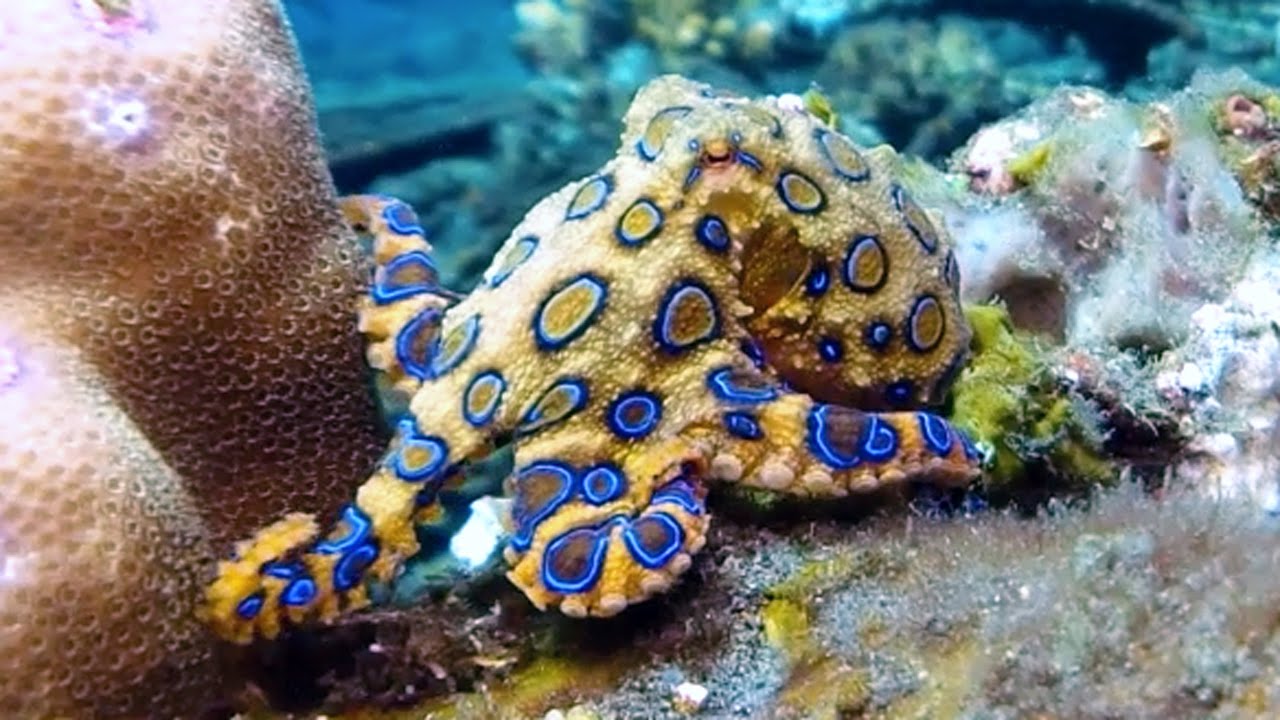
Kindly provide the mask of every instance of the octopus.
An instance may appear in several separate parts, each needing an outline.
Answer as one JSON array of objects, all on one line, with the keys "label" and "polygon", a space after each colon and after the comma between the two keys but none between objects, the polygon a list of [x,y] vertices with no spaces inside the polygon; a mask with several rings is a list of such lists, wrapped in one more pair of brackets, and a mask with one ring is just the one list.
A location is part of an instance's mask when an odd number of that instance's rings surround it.
[{"label": "octopus", "polygon": [[505,557],[509,578],[537,608],[575,616],[612,616],[673,586],[704,545],[711,518],[705,499],[710,482],[726,482],[809,498],[842,497],[919,480],[955,487],[980,474],[980,455],[965,435],[925,407],[940,401],[965,360],[970,334],[958,302],[960,279],[949,236],[896,178],[891,149],[865,150],[803,109],[735,96],[677,76],[658,77],[639,91],[626,115],[619,153],[598,171],[539,201],[514,229],[476,290],[462,298],[441,288],[424,231],[409,206],[381,195],[346,198],[342,208],[357,231],[371,235],[376,270],[358,321],[383,390],[408,402],[389,449],[329,528],[304,513],[289,514],[241,543],[207,589],[202,614],[220,636],[241,644],[303,622],[326,622],[369,603],[368,583],[393,579],[418,548],[413,528],[440,513],[440,497],[457,484],[465,466],[513,442],[515,466],[503,489],[512,497]]}]

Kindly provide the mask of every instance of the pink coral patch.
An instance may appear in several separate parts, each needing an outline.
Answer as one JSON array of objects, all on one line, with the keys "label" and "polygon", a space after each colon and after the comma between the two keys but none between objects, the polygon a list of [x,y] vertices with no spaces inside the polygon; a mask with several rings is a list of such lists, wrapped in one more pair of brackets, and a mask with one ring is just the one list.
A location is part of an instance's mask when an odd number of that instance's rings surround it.
[{"label": "pink coral patch", "polygon": [[144,0],[76,0],[79,11],[91,24],[94,30],[109,36],[119,36],[150,29],[152,17]]}]

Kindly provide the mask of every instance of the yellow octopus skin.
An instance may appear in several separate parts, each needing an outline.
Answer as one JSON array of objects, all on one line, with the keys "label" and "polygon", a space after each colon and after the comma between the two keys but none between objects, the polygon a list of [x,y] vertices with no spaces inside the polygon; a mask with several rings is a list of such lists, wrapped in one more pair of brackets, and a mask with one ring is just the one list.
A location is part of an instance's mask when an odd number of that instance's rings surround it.
[{"label": "yellow octopus skin", "polygon": [[671,587],[703,545],[710,517],[703,501],[707,482],[724,481],[809,497],[844,496],[916,478],[955,486],[977,476],[977,453],[967,439],[937,415],[911,410],[938,399],[963,361],[970,335],[957,301],[959,279],[948,236],[892,177],[890,150],[865,151],[809,114],[765,101],[733,97],[679,77],[661,77],[640,90],[627,114],[619,154],[596,173],[540,201],[515,228],[477,290],[455,303],[435,286],[428,245],[409,208],[388,198],[362,197],[347,201],[348,216],[374,235],[379,274],[361,315],[372,364],[384,373],[386,386],[411,396],[410,410],[382,464],[322,540],[305,519],[288,519],[263,531],[227,563],[207,594],[206,615],[220,634],[239,643],[274,634],[287,622],[324,621],[365,602],[364,581],[390,579],[417,548],[412,522],[464,463],[487,454],[499,439],[514,437],[516,467],[506,489],[514,495],[507,575],[537,607],[577,616],[609,616]]}]

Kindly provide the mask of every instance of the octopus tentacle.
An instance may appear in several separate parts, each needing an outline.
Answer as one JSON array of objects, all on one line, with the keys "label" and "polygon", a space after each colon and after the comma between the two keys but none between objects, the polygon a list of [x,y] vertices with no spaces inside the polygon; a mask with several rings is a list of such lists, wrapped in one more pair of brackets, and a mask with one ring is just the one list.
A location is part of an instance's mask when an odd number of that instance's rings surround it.
[{"label": "octopus tentacle", "polygon": [[438,270],[432,258],[432,249],[414,212],[406,203],[381,195],[359,195],[344,197],[339,203],[344,215],[357,232],[372,236],[372,252],[375,268],[369,293],[360,302],[358,327],[368,340],[367,361],[378,373],[378,384],[385,398],[404,404],[430,375],[431,354],[439,337],[444,311],[459,298],[456,294],[440,286]]},{"label": "octopus tentacle", "polygon": [[331,622],[342,613],[368,606],[367,581],[389,582],[420,547],[413,528],[423,515],[439,508],[438,493],[460,474],[460,463],[467,454],[449,446],[447,439],[422,432],[413,419],[404,419],[383,463],[358,490],[354,501],[344,506],[328,531],[321,536],[318,522],[308,514],[293,514],[260,531],[253,539],[240,545],[233,558],[220,563],[216,580],[207,588],[202,615],[222,638],[243,645],[256,637],[273,638],[286,626],[309,622]]},{"label": "octopus tentacle", "polygon": [[510,566],[508,577],[540,609],[557,606],[566,615],[607,617],[670,587],[690,566],[692,556],[702,548],[710,519],[705,507],[701,475],[706,463],[690,442],[678,438],[658,441],[618,455],[592,458],[580,443],[590,438],[580,433],[566,433],[529,444],[520,453],[520,464],[512,480],[515,496],[512,513],[513,534],[504,553]]},{"label": "octopus tentacle", "polygon": [[944,485],[964,485],[979,475],[979,455],[971,441],[943,418],[927,411],[869,412],[838,404],[823,402],[775,383],[749,366],[726,364],[707,373],[707,391],[721,404],[719,426],[700,433],[711,457],[709,479],[730,481],[778,492],[817,497],[831,497],[869,491],[916,478]]},{"label": "octopus tentacle", "polygon": [[[439,492],[461,476],[461,463],[490,452],[492,437],[501,431],[501,423],[482,431],[454,421],[457,409],[436,404],[404,416],[385,459],[323,534],[315,517],[295,513],[271,525],[238,547],[233,558],[220,563],[215,581],[207,588],[201,613],[221,637],[244,644],[256,637],[274,638],[285,626],[308,622],[330,622],[341,613],[368,605],[366,581],[389,581],[419,548],[413,527],[439,513]],[[357,231],[372,234],[376,270],[360,311],[360,327],[370,339],[369,362],[382,376],[384,392],[410,394],[432,381],[466,348],[467,322],[449,327],[443,320],[443,310],[457,297],[440,287],[428,244],[412,210],[400,201],[380,196],[355,196],[342,200],[343,213]]]}]

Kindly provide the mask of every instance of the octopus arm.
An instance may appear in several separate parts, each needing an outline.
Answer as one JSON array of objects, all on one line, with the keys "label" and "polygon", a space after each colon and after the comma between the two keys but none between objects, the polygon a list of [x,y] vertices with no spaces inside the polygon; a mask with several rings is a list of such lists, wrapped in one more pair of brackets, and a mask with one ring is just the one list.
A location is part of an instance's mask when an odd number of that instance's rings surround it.
[{"label": "octopus arm", "polygon": [[[608,617],[669,588],[690,566],[692,557],[703,547],[710,518],[706,510],[701,479],[706,467],[701,451],[685,438],[653,435],[624,444],[597,428],[582,427],[538,436],[518,449],[518,468],[513,477],[512,535],[506,550],[510,579],[540,610],[556,606],[566,615]],[[628,416],[638,434],[653,420],[642,408],[632,407]]]},{"label": "octopus arm", "polygon": [[[220,563],[216,580],[207,587],[201,614],[220,636],[235,643],[248,643],[256,637],[275,638],[284,627],[307,622],[332,622],[340,613],[368,606],[367,580],[389,581],[419,548],[413,526],[439,513],[438,492],[461,477],[461,463],[488,450],[488,436],[467,432],[458,424],[441,423],[442,434],[426,434],[412,415],[405,415],[385,459],[325,531],[313,516],[296,512],[274,523],[240,545],[232,558]],[[408,206],[391,198],[370,195],[344,198],[341,209],[356,231],[371,236],[375,269],[368,295],[361,302],[359,324],[369,340],[368,361],[379,377],[380,389],[391,403],[405,403],[432,375],[449,337],[441,338],[443,312],[457,297],[439,286],[437,270],[417,217]]]},{"label": "octopus arm", "polygon": [[714,406],[715,418],[695,432],[709,458],[709,479],[809,497],[838,497],[917,479],[944,485],[964,485],[979,476],[979,455],[969,438],[940,416],[926,411],[870,412],[835,403],[822,402],[772,380],[743,360],[714,367],[707,373],[705,392],[710,396],[689,401]]}]

